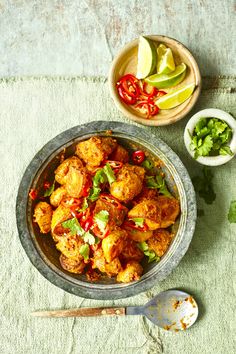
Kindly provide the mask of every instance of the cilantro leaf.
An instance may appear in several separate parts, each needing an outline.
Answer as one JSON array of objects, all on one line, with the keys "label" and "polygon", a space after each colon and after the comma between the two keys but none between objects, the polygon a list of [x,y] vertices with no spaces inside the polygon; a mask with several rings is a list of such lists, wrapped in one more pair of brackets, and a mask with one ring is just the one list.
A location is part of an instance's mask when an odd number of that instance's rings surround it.
[{"label": "cilantro leaf", "polygon": [[143,227],[144,225],[144,220],[146,219],[142,218],[132,218],[131,220],[134,222],[137,227]]},{"label": "cilantro leaf", "polygon": [[110,185],[114,182],[115,182],[116,179],[113,171],[110,165],[110,164],[107,163],[104,167],[103,169],[105,174],[106,174],[106,176]]},{"label": "cilantro leaf", "polygon": [[213,176],[212,171],[206,167],[204,167],[202,171],[202,176],[196,176],[192,178],[192,181],[194,185],[196,191],[199,195],[208,204],[212,204],[216,198],[216,195],[213,188],[213,182],[212,184]]},{"label": "cilantro leaf", "polygon": [[172,197],[171,193],[169,192],[164,179],[160,174],[159,174],[154,177],[155,176],[146,176],[146,186],[151,189],[158,189],[160,193],[168,197]]},{"label": "cilantro leaf", "polygon": [[101,191],[101,189],[97,187],[93,187],[90,189],[90,193],[88,198],[90,198],[88,199],[92,201],[92,202],[97,200]]},{"label": "cilantro leaf", "polygon": [[93,185],[94,187],[98,187],[101,185],[99,184],[105,183],[107,182],[107,178],[104,172],[103,168],[102,168],[98,170],[97,171],[93,179]]},{"label": "cilantro leaf", "polygon": [[79,252],[82,256],[83,256],[84,260],[88,260],[89,259],[89,255],[90,249],[88,244],[85,244],[81,246]]},{"label": "cilantro leaf", "polygon": [[203,119],[200,119],[197,123],[195,127],[195,131],[197,135],[200,134],[201,130],[205,127],[207,123],[207,119],[205,118],[201,118]]},{"label": "cilantro leaf", "polygon": [[83,229],[76,218],[73,218],[66,221],[61,224],[64,228],[69,229],[72,235],[77,235],[75,234],[82,236],[84,234],[84,230]]},{"label": "cilantro leaf", "polygon": [[232,200],[230,206],[228,214],[228,219],[230,223],[236,223],[236,200]]},{"label": "cilantro leaf", "polygon": [[205,156],[209,155],[209,151],[210,152],[213,145],[212,137],[209,135],[207,135],[202,142],[203,143],[199,146],[198,151],[199,156]]},{"label": "cilantro leaf", "polygon": [[229,146],[225,145],[221,147],[219,151],[220,155],[231,155],[232,157],[233,153],[231,150]]},{"label": "cilantro leaf", "polygon": [[106,227],[109,220],[109,212],[106,210],[102,210],[94,216],[94,220],[97,224],[100,230],[103,231],[104,231]]},{"label": "cilantro leaf", "polygon": [[51,196],[51,195],[53,192],[55,188],[55,181],[44,193],[44,197],[46,197]]},{"label": "cilantro leaf", "polygon": [[84,233],[83,238],[84,242],[89,243],[87,244],[92,245],[96,243],[96,240],[94,236],[88,231]]},{"label": "cilantro leaf", "polygon": [[145,242],[142,242],[138,243],[138,246],[141,251],[143,251],[144,254],[147,258],[148,256],[148,263],[150,263],[154,261],[158,262],[160,261],[160,257],[158,257],[155,253],[155,252],[150,250],[147,243]]}]

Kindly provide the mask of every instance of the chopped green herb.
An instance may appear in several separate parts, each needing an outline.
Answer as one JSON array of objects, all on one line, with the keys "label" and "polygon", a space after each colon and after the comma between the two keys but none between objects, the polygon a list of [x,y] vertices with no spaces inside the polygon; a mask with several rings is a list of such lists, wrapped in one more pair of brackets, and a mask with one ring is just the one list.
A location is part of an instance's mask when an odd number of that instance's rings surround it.
[{"label": "chopped green herb", "polygon": [[212,184],[213,176],[212,171],[206,167],[204,167],[202,171],[202,176],[197,176],[193,177],[192,181],[194,185],[196,192],[198,192],[199,196],[204,199],[204,200],[207,204],[211,204],[215,201],[216,195],[213,188],[213,182]]},{"label": "chopped green herb", "polygon": [[84,260],[88,260],[89,258],[89,250],[90,252],[89,245],[87,244],[85,244],[81,246],[79,252],[82,256],[83,256]]},{"label": "chopped green herb", "polygon": [[116,180],[114,173],[110,165],[110,164],[107,163],[104,167],[103,169],[105,173],[107,178],[110,185]]},{"label": "chopped green herb", "polygon": [[98,170],[97,171],[93,179],[93,185],[94,187],[98,187],[101,185],[99,184],[105,183],[107,182],[107,178],[104,172],[103,168],[102,168]]},{"label": "chopped green herb", "polygon": [[62,223],[62,226],[67,229],[70,229],[70,231],[72,235],[77,235],[75,234],[82,236],[84,234],[84,230],[83,229],[76,218],[74,218],[69,220],[68,220]]},{"label": "chopped green herb", "polygon": [[150,263],[154,261],[158,262],[160,261],[160,257],[158,257],[155,253],[155,252],[150,250],[147,243],[145,242],[140,242],[138,245],[139,248],[142,252],[143,250],[144,255],[148,257],[148,263]]},{"label": "chopped green herb", "polygon": [[161,175],[158,175],[154,176],[146,176],[146,186],[149,188],[154,189],[158,189],[160,193],[168,197],[172,197],[171,193],[169,192],[164,179],[163,179]]},{"label": "chopped green herb", "polygon": [[89,243],[87,244],[92,245],[96,243],[96,240],[94,236],[88,231],[86,232],[85,232],[83,236],[84,242]]},{"label": "chopped green herb", "polygon": [[145,169],[150,170],[154,167],[154,163],[150,160],[148,159],[145,159],[142,164],[142,167],[147,168]]},{"label": "chopped green herb", "polygon": [[106,227],[109,220],[109,212],[106,210],[102,210],[94,216],[94,220],[97,224],[100,230],[103,231],[104,231]]},{"label": "chopped green herb", "polygon": [[144,225],[144,220],[146,219],[142,218],[132,218],[131,220],[134,222],[137,227],[143,227]]},{"label": "chopped green herb", "polygon": [[93,187],[90,189],[90,193],[88,199],[92,201],[92,202],[97,200],[100,194],[101,190],[101,189],[97,187]]},{"label": "chopped green herb", "polygon": [[198,159],[197,158],[201,156],[206,156],[229,155],[233,155],[232,151],[228,145],[232,137],[232,130],[227,123],[219,119],[215,118],[207,119],[208,118],[203,118],[199,120],[194,129],[193,134],[189,132],[191,140],[190,147],[191,150],[194,151],[194,158]]},{"label": "chopped green herb", "polygon": [[236,223],[236,200],[235,200],[231,201],[231,202],[228,214],[228,219],[230,223]]},{"label": "chopped green herb", "polygon": [[55,186],[55,182],[45,191],[44,196],[45,197],[51,196],[52,192],[53,193]]}]

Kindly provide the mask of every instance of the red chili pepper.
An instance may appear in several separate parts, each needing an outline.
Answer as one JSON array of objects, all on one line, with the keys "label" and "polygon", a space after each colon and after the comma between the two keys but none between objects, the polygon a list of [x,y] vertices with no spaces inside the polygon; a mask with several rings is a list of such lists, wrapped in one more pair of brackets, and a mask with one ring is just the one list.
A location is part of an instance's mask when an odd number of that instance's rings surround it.
[{"label": "red chili pepper", "polygon": [[91,179],[87,179],[87,180],[83,188],[81,195],[83,197],[87,197],[89,195],[90,189],[92,185],[92,183]]},{"label": "red chili pepper", "polygon": [[150,102],[149,105],[149,116],[153,116],[157,114],[159,112],[159,108],[158,107],[154,102]]},{"label": "red chili pepper", "polygon": [[146,97],[149,98],[150,98],[156,95],[158,91],[156,87],[152,87],[152,90],[149,92],[147,92],[146,87],[147,87],[147,83],[145,82],[142,83],[142,88],[140,89],[140,93],[141,95]]},{"label": "red chili pepper", "polygon": [[148,226],[144,223],[142,227],[140,226],[135,225],[135,222],[131,220],[127,220],[122,224],[125,226],[129,228],[131,228],[135,230],[142,231],[144,232],[148,230]]},{"label": "red chili pepper", "polygon": [[90,216],[85,220],[81,220],[80,223],[82,227],[86,232],[92,227],[94,223],[93,218],[94,217]]},{"label": "red chili pepper", "polygon": [[92,229],[93,233],[98,237],[102,239],[103,239],[108,236],[110,232],[109,226],[108,223],[104,231],[101,231],[96,223]]},{"label": "red chili pepper", "polygon": [[140,150],[136,150],[138,151],[134,151],[132,155],[132,159],[133,163],[138,164],[136,165],[140,165],[145,159],[145,153],[142,151]]},{"label": "red chili pepper", "polygon": [[124,91],[123,87],[122,87],[119,85],[117,85],[117,87],[118,93],[123,102],[129,105],[132,105],[136,103],[136,98],[131,96]]},{"label": "red chili pepper", "polygon": [[164,91],[158,91],[155,96],[157,97],[155,98],[159,98],[166,94],[166,92]]},{"label": "red chili pepper", "polygon": [[111,160],[107,160],[105,161],[104,162],[104,166],[107,162],[109,164],[111,168],[115,170],[118,169],[122,168],[123,164],[122,162],[118,161]]},{"label": "red chili pepper", "polygon": [[49,187],[50,189],[50,182],[46,181],[45,181],[43,185],[43,187],[46,191]]},{"label": "red chili pepper", "polygon": [[36,200],[38,195],[38,191],[35,189],[31,189],[29,193],[29,196],[32,200]]},{"label": "red chili pepper", "polygon": [[139,80],[133,75],[129,74],[128,74],[126,75],[125,75],[119,80],[118,85],[120,85],[129,96],[136,98],[140,93],[140,89],[138,85]]},{"label": "red chili pepper", "polygon": [[82,200],[79,198],[69,197],[67,197],[63,199],[62,204],[63,206],[73,208],[79,208],[77,207],[81,206]]},{"label": "red chili pepper", "polygon": [[114,205],[118,210],[124,209],[125,208],[119,201],[119,200],[112,196],[113,195],[103,193],[103,194],[100,195],[99,199],[105,202],[105,203]]}]

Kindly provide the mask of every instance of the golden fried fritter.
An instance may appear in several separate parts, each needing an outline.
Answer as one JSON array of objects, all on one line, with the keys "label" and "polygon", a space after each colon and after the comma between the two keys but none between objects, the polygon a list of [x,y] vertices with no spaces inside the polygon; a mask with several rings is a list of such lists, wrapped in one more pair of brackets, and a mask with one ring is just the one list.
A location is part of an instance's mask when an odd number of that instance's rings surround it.
[{"label": "golden fried fritter", "polygon": [[39,202],[36,206],[34,210],[34,220],[39,226],[41,234],[42,233],[49,233],[51,229],[52,209],[51,205],[45,202]]}]

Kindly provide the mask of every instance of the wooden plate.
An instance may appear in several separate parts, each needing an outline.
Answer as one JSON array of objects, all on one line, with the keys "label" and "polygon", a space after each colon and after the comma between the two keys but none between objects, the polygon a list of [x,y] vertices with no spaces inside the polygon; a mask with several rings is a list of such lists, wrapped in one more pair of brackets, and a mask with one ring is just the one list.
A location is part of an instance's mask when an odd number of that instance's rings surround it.
[{"label": "wooden plate", "polygon": [[[117,92],[116,85],[117,81],[124,75],[128,73],[136,74],[138,51],[138,47],[139,39],[136,39],[124,46],[122,50],[118,54],[113,61],[110,69],[108,78],[109,82],[110,93],[118,109],[127,117],[141,124],[153,126],[159,126],[172,124],[186,116],[194,106],[199,96],[201,88],[201,75],[196,61],[188,49],[181,43],[174,39],[161,35],[148,35],[147,37],[154,41],[156,44],[163,43],[172,50],[176,66],[183,62],[187,65],[187,71],[185,79],[178,85],[173,88],[175,88],[190,83],[195,82],[196,87],[191,97],[179,106],[169,110],[160,110],[158,114],[148,119],[141,113],[131,106],[127,105],[121,101]],[[170,88],[168,89],[164,89],[164,91],[169,92]]]}]

